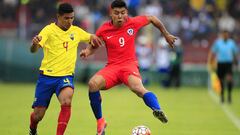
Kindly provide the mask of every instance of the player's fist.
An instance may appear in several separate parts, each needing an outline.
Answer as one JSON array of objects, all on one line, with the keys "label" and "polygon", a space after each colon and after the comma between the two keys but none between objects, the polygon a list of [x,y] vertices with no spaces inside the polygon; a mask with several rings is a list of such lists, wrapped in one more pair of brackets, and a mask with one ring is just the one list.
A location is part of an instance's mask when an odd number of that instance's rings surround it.
[{"label": "player's fist", "polygon": [[85,58],[89,56],[90,52],[88,49],[83,49],[85,50],[81,50],[80,55],[81,58]]},{"label": "player's fist", "polygon": [[97,48],[101,46],[103,46],[103,42],[100,38],[95,35],[91,35],[90,40],[90,44],[91,44],[93,48]]},{"label": "player's fist", "polygon": [[42,36],[36,35],[37,36],[33,37],[32,42],[33,45],[38,45],[41,40],[42,40]]},{"label": "player's fist", "polygon": [[177,40],[177,37],[174,36],[170,34],[169,34],[165,36],[165,38],[171,48],[175,48],[174,47],[175,40]]}]

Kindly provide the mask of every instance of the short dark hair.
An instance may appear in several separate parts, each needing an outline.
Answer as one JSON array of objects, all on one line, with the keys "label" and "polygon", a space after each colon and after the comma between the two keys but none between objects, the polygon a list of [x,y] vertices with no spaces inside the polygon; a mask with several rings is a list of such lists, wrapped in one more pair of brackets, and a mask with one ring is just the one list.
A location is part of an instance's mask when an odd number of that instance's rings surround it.
[{"label": "short dark hair", "polygon": [[63,15],[65,13],[72,13],[74,11],[72,5],[68,3],[61,3],[58,8],[58,14]]},{"label": "short dark hair", "polygon": [[112,9],[115,8],[122,8],[123,7],[127,9],[127,7],[126,3],[122,0],[115,0],[111,3],[111,7]]}]

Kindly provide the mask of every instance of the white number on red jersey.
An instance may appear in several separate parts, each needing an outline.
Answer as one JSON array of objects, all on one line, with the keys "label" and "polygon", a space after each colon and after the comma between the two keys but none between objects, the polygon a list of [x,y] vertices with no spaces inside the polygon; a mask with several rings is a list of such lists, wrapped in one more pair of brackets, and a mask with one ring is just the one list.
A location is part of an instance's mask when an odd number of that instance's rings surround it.
[{"label": "white number on red jersey", "polygon": [[120,47],[123,47],[125,44],[125,39],[122,37],[119,38]]}]

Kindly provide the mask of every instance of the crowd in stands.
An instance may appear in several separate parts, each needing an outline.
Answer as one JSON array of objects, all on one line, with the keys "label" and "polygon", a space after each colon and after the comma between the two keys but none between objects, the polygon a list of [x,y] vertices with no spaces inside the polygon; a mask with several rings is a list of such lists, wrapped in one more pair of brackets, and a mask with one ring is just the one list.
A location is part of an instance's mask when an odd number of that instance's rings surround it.
[{"label": "crowd in stands", "polygon": [[[129,14],[133,16],[138,15],[145,14],[149,14],[154,15],[161,19],[170,31],[172,33],[176,35],[181,35],[184,40],[189,41],[196,39],[203,39],[207,37],[209,33],[215,33],[220,30],[225,29],[231,32],[239,34],[240,22],[240,0],[180,0],[182,1],[174,0],[126,0],[128,4],[129,10]],[[75,20],[75,24],[93,32],[94,32],[99,25],[106,19],[108,13],[110,0],[38,0],[2,0],[0,3],[1,12],[0,13],[0,24],[7,23],[15,22],[19,23],[20,12],[26,12],[27,16],[26,18],[28,23],[26,27],[28,29],[28,33],[33,33],[26,36],[30,36],[40,29],[45,25],[50,22],[55,21],[51,19],[55,17],[56,9],[57,5],[61,2],[69,2],[73,4],[75,9],[76,16]],[[20,10],[22,6],[28,7],[24,10]],[[16,25],[17,28],[20,25]]]},{"label": "crowd in stands", "polygon": [[[237,35],[240,35],[240,0],[168,0],[127,0],[130,16],[149,14],[147,15],[154,15],[161,19],[169,31],[173,34],[181,38],[183,42],[183,45],[196,45],[204,47],[209,47],[211,38],[216,37],[218,32],[222,30],[226,30],[230,31],[235,39],[239,42]],[[74,24],[79,26],[93,34],[99,26],[107,19],[107,15],[109,11],[109,5],[112,0],[0,0],[0,29],[7,27],[10,29],[16,29],[18,37],[28,39],[37,34],[42,27],[51,22],[53,22],[56,15],[56,9],[59,3],[64,2],[69,2],[74,6],[75,14],[75,20]],[[152,28],[146,28],[143,35],[147,36],[153,43],[157,43],[159,36]],[[8,32],[0,32],[0,36],[7,33]],[[9,27],[9,24],[14,24]]]},{"label": "crowd in stands", "polygon": [[[17,0],[1,0],[0,3],[0,28],[3,27],[9,27],[9,25],[5,25],[3,24],[8,24],[13,22],[16,21],[17,16],[18,2]],[[15,25],[10,25],[10,27],[16,27],[16,25],[14,26]]]}]

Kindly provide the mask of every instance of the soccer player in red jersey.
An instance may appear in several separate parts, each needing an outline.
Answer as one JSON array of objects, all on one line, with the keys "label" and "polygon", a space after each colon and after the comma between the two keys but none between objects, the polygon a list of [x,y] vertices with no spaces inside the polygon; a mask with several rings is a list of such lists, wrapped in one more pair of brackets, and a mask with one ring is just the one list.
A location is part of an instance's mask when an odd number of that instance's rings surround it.
[{"label": "soccer player in red jersey", "polygon": [[[99,90],[105,90],[117,85],[123,83],[131,89],[137,95],[142,98],[147,106],[153,110],[153,115],[165,124],[168,120],[167,118],[161,109],[156,96],[145,88],[142,83],[141,76],[139,72],[137,59],[135,53],[135,47],[134,43],[139,29],[149,24],[153,24],[157,28],[158,28],[165,38],[168,43],[172,48],[176,38],[176,37],[168,33],[164,26],[159,19],[154,16],[137,16],[132,18],[128,17],[128,12],[126,4],[123,0],[114,0],[111,4],[111,10],[110,12],[111,20],[106,22],[97,30],[96,35],[101,37],[105,44],[107,51],[108,61],[106,66],[98,72],[90,79],[89,84],[89,94],[90,104],[93,112],[97,120],[97,135],[104,135],[107,124],[105,120],[102,116],[101,101],[101,96]],[[96,48],[90,46],[80,52],[80,56],[84,58],[90,55],[94,52]]]}]

